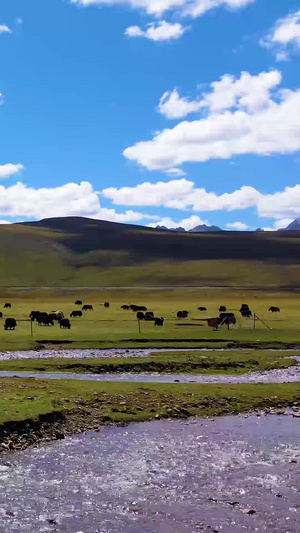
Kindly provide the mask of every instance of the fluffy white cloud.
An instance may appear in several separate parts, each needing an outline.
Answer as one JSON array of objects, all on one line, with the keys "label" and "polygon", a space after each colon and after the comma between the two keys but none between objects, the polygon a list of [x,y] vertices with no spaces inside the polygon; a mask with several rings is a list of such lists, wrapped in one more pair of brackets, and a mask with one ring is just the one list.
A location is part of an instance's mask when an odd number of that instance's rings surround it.
[{"label": "fluffy white cloud", "polygon": [[125,149],[124,154],[126,158],[137,162],[151,170],[162,170],[179,166],[185,162],[203,162],[213,159],[228,159],[235,155],[252,154],[267,156],[278,153],[287,154],[300,150],[300,123],[298,119],[300,111],[300,89],[294,90],[275,88],[281,80],[281,74],[277,71],[254,76],[244,72],[238,80],[227,75],[218,82],[212,83],[213,90],[208,94],[204,94],[203,102],[206,106],[207,116],[198,120],[181,122],[172,129],[166,129],[157,133],[152,140],[139,142],[135,145]]},{"label": "fluffy white cloud", "polygon": [[226,7],[233,10],[245,7],[256,1],[257,0],[71,0],[72,3],[84,6],[98,5],[98,6],[121,5],[128,5],[135,8],[143,9],[149,14],[159,16],[163,15],[166,12],[171,10],[176,12],[180,15],[186,16],[197,17],[203,15],[208,11],[214,8],[221,7]]},{"label": "fluffy white cloud", "polygon": [[202,106],[207,108],[212,112],[218,113],[228,109],[236,108],[244,110],[250,113],[254,113],[268,107],[272,104],[271,93],[282,81],[282,75],[277,69],[269,72],[263,72],[256,76],[254,76],[247,72],[242,72],[240,79],[228,74],[221,77],[221,80],[211,84],[211,92],[204,95],[203,101],[201,102]]},{"label": "fluffy white cloud", "polygon": [[242,222],[236,221],[238,222],[230,223],[226,224],[226,227],[230,229],[232,229],[240,231],[246,231],[248,229],[248,225]]},{"label": "fluffy white cloud", "polygon": [[281,192],[277,192],[273,194],[266,195],[262,195],[259,202],[258,207],[258,212],[260,216],[265,217],[272,217],[280,219],[286,218],[287,219],[291,219],[296,218],[300,216],[300,185],[297,185],[293,187],[287,187]]},{"label": "fluffy white cloud", "polygon": [[159,217],[153,217],[132,211],[125,211],[125,213],[118,213],[113,209],[108,209],[101,207],[98,195],[93,189],[92,185],[88,182],[74,183],[68,183],[62,186],[54,188],[44,188],[36,189],[28,187],[24,184],[20,182],[9,187],[0,186],[0,216],[36,219],[51,217],[70,216],[84,216],[117,222],[138,222],[143,219],[154,219]]},{"label": "fluffy white cloud", "polygon": [[105,197],[111,199],[114,205],[141,206],[151,206],[180,209],[182,210],[191,209],[198,212],[218,211],[222,210],[226,211],[243,210],[251,207],[256,208],[259,217],[279,219],[275,224],[275,229],[286,226],[295,218],[300,217],[300,184],[293,187],[287,187],[282,191],[269,194],[263,194],[251,186],[244,186],[230,193],[217,194],[213,192],[209,192],[202,188],[197,188],[193,182],[183,179],[166,182],[149,183],[145,182],[134,187],[112,188],[104,189],[101,194]]},{"label": "fluffy white cloud", "polygon": [[12,223],[6,220],[0,220],[0,225],[5,225],[10,224]]},{"label": "fluffy white cloud", "polygon": [[11,31],[9,27],[5,25],[0,25],[0,34],[7,33],[11,33]]},{"label": "fluffy white cloud", "polygon": [[285,61],[288,59],[289,55],[290,46],[294,46],[296,49],[300,49],[300,9],[284,18],[278,20],[271,32],[267,36],[266,38],[261,41],[261,45],[275,51],[277,60],[280,61]]},{"label": "fluffy white cloud", "polygon": [[183,201],[186,207],[186,198],[194,191],[194,183],[186,180],[185,178],[180,180],[173,180],[169,182],[158,182],[154,184],[147,182],[140,184],[135,187],[123,187],[119,189],[112,187],[103,190],[101,194],[106,198],[112,200],[114,205],[155,206],[174,207],[182,203]]},{"label": "fluffy white cloud", "polygon": [[148,227],[152,227],[163,226],[169,229],[173,229],[176,228],[181,227],[188,231],[195,228],[196,226],[205,224],[208,225],[208,222],[201,219],[199,216],[193,215],[193,216],[181,220],[177,222],[173,221],[170,217],[164,217],[154,224],[154,223],[148,225]]},{"label": "fluffy white cloud", "polygon": [[166,170],[165,169],[164,173],[169,176],[174,177],[179,177],[186,176],[186,172],[179,168],[171,168]]},{"label": "fluffy white cloud", "polygon": [[253,113],[269,106],[271,102],[270,97],[271,91],[281,83],[282,76],[278,70],[267,72],[262,72],[257,76],[253,76],[247,72],[242,72],[241,77],[237,79],[233,76],[227,74],[222,77],[220,81],[214,82],[210,85],[211,89],[210,93],[204,94],[202,99],[190,100],[182,96],[181,98],[176,88],[171,92],[165,92],[159,103],[158,109],[160,113],[170,119],[183,118],[189,114],[200,110],[206,108],[212,113],[217,113],[232,108],[243,109],[250,113]]},{"label": "fluffy white cloud", "polygon": [[158,107],[158,111],[169,119],[175,119],[184,117],[191,113],[198,111],[202,106],[201,102],[196,100],[194,101],[190,100],[187,98],[181,98],[176,88],[171,92],[165,92],[161,98]]},{"label": "fluffy white cloud", "polygon": [[212,192],[208,192],[202,188],[196,188],[193,182],[185,179],[163,182],[151,183],[147,182],[140,184],[135,187],[124,187],[119,189],[111,187],[102,191],[103,196],[112,200],[114,205],[143,206],[151,206],[182,209],[192,208],[195,211],[208,211],[225,210],[230,211],[238,209],[243,209],[257,205],[260,195],[258,191],[252,187],[246,186],[231,193],[226,193],[219,195]]},{"label": "fluffy white cloud", "polygon": [[276,221],[274,224],[274,229],[276,230],[280,229],[284,229],[292,223],[294,219],[288,218],[284,218],[286,219],[281,219]]},{"label": "fluffy white cloud", "polygon": [[[4,165],[0,165],[0,179],[8,178],[9,177],[20,173],[20,171],[24,168],[22,164],[6,164]],[[0,100],[1,98],[1,93],[0,95]]]},{"label": "fluffy white cloud", "polygon": [[129,37],[143,37],[150,40],[155,41],[166,41],[179,39],[189,28],[184,26],[179,23],[169,23],[163,20],[156,23],[153,22],[147,25],[147,29],[143,30],[138,26],[132,26],[128,27],[125,31],[125,35]]}]

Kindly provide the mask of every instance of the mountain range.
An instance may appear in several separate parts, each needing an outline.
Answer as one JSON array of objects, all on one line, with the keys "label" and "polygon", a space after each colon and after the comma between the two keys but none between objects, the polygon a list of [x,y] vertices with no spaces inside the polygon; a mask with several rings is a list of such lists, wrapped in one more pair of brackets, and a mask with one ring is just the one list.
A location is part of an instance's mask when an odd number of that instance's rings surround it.
[{"label": "mountain range", "polygon": [[[182,227],[172,228],[168,228],[164,226],[158,226],[154,229],[176,232],[199,233],[216,233],[226,231],[217,226],[209,226],[205,224],[201,224],[203,225],[199,225],[192,229],[186,230]],[[276,231],[300,231],[300,218],[297,218],[290,224],[285,228],[281,228]],[[255,232],[262,232],[265,230],[258,228]]]},{"label": "mountain range", "polygon": [[182,227],[172,228],[168,229],[167,227],[163,226],[157,226],[156,229],[177,232],[199,233],[211,233],[222,232],[223,230],[217,226],[209,226],[205,224],[201,225],[199,225],[192,229],[187,231]]},{"label": "mountain range", "polygon": [[282,231],[300,231],[300,218],[297,218]]}]

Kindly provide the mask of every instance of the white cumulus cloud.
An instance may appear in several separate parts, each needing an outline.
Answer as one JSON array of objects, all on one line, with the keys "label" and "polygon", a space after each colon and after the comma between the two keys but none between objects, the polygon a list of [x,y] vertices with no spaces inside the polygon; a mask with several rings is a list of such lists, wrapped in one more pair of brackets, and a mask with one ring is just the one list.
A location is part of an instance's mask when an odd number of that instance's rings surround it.
[{"label": "white cumulus cloud", "polygon": [[206,105],[207,116],[191,121],[182,121],[173,128],[160,131],[150,141],[142,141],[124,150],[124,154],[127,159],[137,162],[150,170],[163,170],[180,166],[183,162],[203,162],[213,159],[228,159],[235,155],[252,154],[267,156],[274,154],[289,154],[300,150],[300,123],[298,119],[300,111],[300,89],[291,90],[278,87],[282,76],[277,70],[267,73],[262,73],[257,76],[252,76],[248,73],[243,73],[239,79],[226,75],[220,81],[212,84],[213,90],[208,94],[204,94],[202,102]]},{"label": "white cumulus cloud", "polygon": [[122,213],[118,213],[113,209],[103,208],[100,204],[99,197],[89,182],[73,183],[68,183],[59,187],[34,189],[20,182],[9,187],[0,186],[0,216],[9,217],[15,217],[31,219],[37,219],[51,217],[74,216],[83,216],[117,222],[138,222],[144,219],[152,219],[159,218],[129,210]]},{"label": "white cumulus cloud", "polygon": [[1,26],[0,24],[0,34],[8,33],[12,33],[11,29],[7,26],[2,24]]},{"label": "white cumulus cloud", "polygon": [[231,211],[256,206],[259,200],[260,194],[255,188],[248,186],[244,186],[230,193],[226,193],[219,195],[213,192],[209,192],[202,188],[196,188],[194,182],[183,179],[179,180],[172,180],[168,182],[163,182],[151,183],[147,182],[139,184],[135,187],[123,187],[119,189],[111,187],[103,190],[101,194],[105,197],[113,201],[113,205],[142,206],[151,206],[181,209],[192,209],[195,211],[211,211],[224,210]]},{"label": "white cumulus cloud", "polygon": [[[287,187],[282,191],[275,192],[268,194],[263,194],[253,187],[245,185],[235,191],[219,194],[196,187],[194,182],[184,179],[172,180],[168,182],[142,183],[134,187],[110,188],[104,189],[101,194],[112,201],[114,205],[163,207],[184,210],[190,209],[195,212],[226,211],[244,210],[251,207],[255,208],[259,217],[276,219],[275,229],[286,226],[294,219],[300,217],[300,183],[292,187]],[[234,225],[241,223],[237,222],[228,226],[234,229]]]},{"label": "white cumulus cloud", "polygon": [[[19,174],[22,169],[23,171],[24,166],[21,164],[7,164],[3,165],[0,165],[0,179],[4,179],[14,175]],[[0,94],[0,98],[1,100],[1,96]]]},{"label": "white cumulus cloud", "polygon": [[267,37],[261,40],[261,45],[272,50],[276,53],[276,57],[278,61],[286,61],[289,57],[289,52],[293,49],[300,49],[300,8],[298,11],[278,20],[274,27],[267,36]]},{"label": "white cumulus cloud", "polygon": [[185,206],[187,196],[193,192],[194,187],[194,183],[186,180],[185,178],[180,180],[173,180],[169,182],[161,182],[153,183],[147,182],[140,184],[135,187],[123,187],[119,189],[114,187],[111,187],[103,190],[101,194],[106,198],[112,200],[114,205],[141,206],[155,206],[174,207],[183,201]]},{"label": "white cumulus cloud", "polygon": [[102,6],[125,5],[145,10],[148,14],[153,15],[160,16],[169,11],[173,11],[179,15],[185,16],[196,17],[203,15],[210,10],[219,7],[225,7],[234,10],[246,7],[248,5],[255,2],[257,0],[71,0],[72,3],[83,6]]},{"label": "white cumulus cloud", "polygon": [[147,226],[153,228],[158,226],[163,226],[167,228],[168,229],[172,229],[176,228],[181,227],[188,231],[195,228],[196,226],[205,224],[208,225],[208,222],[203,220],[198,216],[194,215],[190,216],[192,217],[186,218],[176,222],[169,217],[164,217],[160,219],[155,223],[156,224],[152,223]]},{"label": "white cumulus cloud", "polygon": [[190,100],[184,97],[180,97],[177,89],[175,89],[171,92],[165,92],[161,98],[158,107],[159,112],[163,115],[170,119],[175,119],[182,118],[186,116],[191,113],[198,111],[202,106],[201,102],[196,100]]},{"label": "white cumulus cloud", "polygon": [[268,72],[263,72],[256,76],[253,76],[247,72],[242,72],[241,76],[237,79],[233,76],[227,74],[223,76],[220,81],[214,82],[210,85],[212,92],[203,95],[203,98],[198,98],[193,100],[180,96],[176,88],[171,92],[165,92],[160,100],[158,108],[160,113],[170,119],[182,118],[191,113],[199,111],[205,108],[214,113],[221,112],[227,109],[236,108],[245,110],[250,113],[258,111],[266,107],[270,104],[270,97],[271,93],[281,82],[282,77],[279,71],[276,70]]},{"label": "white cumulus cloud", "polygon": [[236,221],[238,222],[230,223],[226,224],[226,227],[230,229],[241,231],[246,231],[248,229],[248,225],[242,222]]},{"label": "white cumulus cloud", "polygon": [[276,192],[272,194],[262,195],[259,202],[258,207],[258,212],[260,216],[265,217],[272,217],[280,219],[284,218],[289,219],[298,218],[300,215],[300,185],[298,184],[293,187],[286,187],[284,191]]},{"label": "white cumulus cloud", "polygon": [[294,219],[290,218],[287,218],[278,220],[274,223],[274,227],[276,230],[288,228],[286,227],[288,226],[292,223]]},{"label": "white cumulus cloud", "polygon": [[179,39],[189,28],[184,26],[179,23],[170,23],[163,20],[156,23],[153,22],[148,24],[146,30],[142,30],[139,26],[132,26],[128,27],[125,31],[125,35],[129,37],[143,37],[150,40],[155,41],[167,41]]}]

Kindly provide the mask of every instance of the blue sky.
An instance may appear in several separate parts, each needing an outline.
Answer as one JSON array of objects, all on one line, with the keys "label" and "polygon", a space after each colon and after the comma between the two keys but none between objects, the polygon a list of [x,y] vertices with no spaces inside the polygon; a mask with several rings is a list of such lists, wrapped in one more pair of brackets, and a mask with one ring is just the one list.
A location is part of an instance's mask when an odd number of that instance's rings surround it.
[{"label": "blue sky", "polygon": [[279,228],[300,215],[300,68],[300,0],[96,0],[5,0],[0,7],[0,91],[1,95],[0,118],[0,219],[4,222],[36,219],[53,216],[79,215],[132,223],[174,226],[183,224],[188,230],[203,221],[229,229]]}]

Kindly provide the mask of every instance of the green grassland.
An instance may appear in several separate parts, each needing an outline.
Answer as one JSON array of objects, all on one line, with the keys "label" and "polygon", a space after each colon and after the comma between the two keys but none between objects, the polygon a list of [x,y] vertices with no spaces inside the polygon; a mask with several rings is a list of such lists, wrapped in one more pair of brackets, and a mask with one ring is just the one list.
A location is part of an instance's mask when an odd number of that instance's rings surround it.
[{"label": "green grassland", "polygon": [[298,232],[279,233],[275,232],[225,232],[214,234],[194,234],[162,231],[142,227],[71,217],[24,224],[4,225],[0,227],[0,287],[77,286],[87,287],[100,286],[106,287],[117,286],[201,286],[286,287],[300,287],[300,236]]},{"label": "green grassland", "polygon": [[[89,290],[62,289],[28,290],[2,289],[0,303],[4,316],[0,323],[0,350],[30,349],[37,346],[36,341],[51,341],[43,343],[47,345],[55,341],[59,346],[72,341],[71,348],[150,347],[186,348],[191,347],[221,347],[234,342],[265,346],[264,343],[300,344],[300,295],[296,292],[217,289],[189,289],[157,290],[141,289]],[[57,323],[53,328],[33,324],[33,338],[31,334],[30,311],[35,310],[50,312],[54,310],[63,310],[67,317],[75,307],[74,303],[77,298],[94,305],[94,311],[84,313],[84,317],[71,320],[71,330],[60,329]],[[134,312],[120,310],[121,305],[133,303],[145,305],[159,317],[165,317],[165,324],[163,328],[155,327],[152,322],[141,322],[141,334]],[[228,331],[226,326],[214,331],[198,319],[218,316],[218,309],[221,304],[226,306],[229,311],[235,312],[238,320],[237,324]],[[238,311],[242,303],[247,303],[266,325],[258,321],[256,325],[258,329],[253,330],[253,319],[242,319]],[[17,331],[4,331],[3,322],[6,316],[14,316],[18,322]],[[190,312],[189,318],[181,321],[176,318],[177,310],[185,309]],[[272,304],[281,307],[281,313],[273,314],[267,311]],[[4,301],[11,301],[12,310],[3,310]],[[201,312],[196,309],[200,306],[207,306],[207,312]],[[103,302],[110,301],[110,307],[105,310]]]},{"label": "green grassland", "polygon": [[122,383],[96,383],[73,381],[66,381],[22,380],[16,378],[0,380],[0,442],[11,448],[21,448],[46,440],[62,438],[67,434],[72,434],[89,429],[95,429],[104,423],[125,423],[162,418],[198,416],[212,416],[233,414],[260,409],[275,409],[285,406],[299,405],[300,395],[300,384],[234,385],[166,385]]},{"label": "green grassland", "polygon": [[0,361],[0,371],[25,372],[46,372],[93,373],[98,374],[103,373],[142,372],[177,373],[202,374],[242,374],[252,371],[264,371],[287,368],[297,364],[289,352],[279,351],[266,351],[211,352],[207,351],[197,352],[176,352],[154,353],[145,358],[95,358],[77,359],[59,358]]}]

